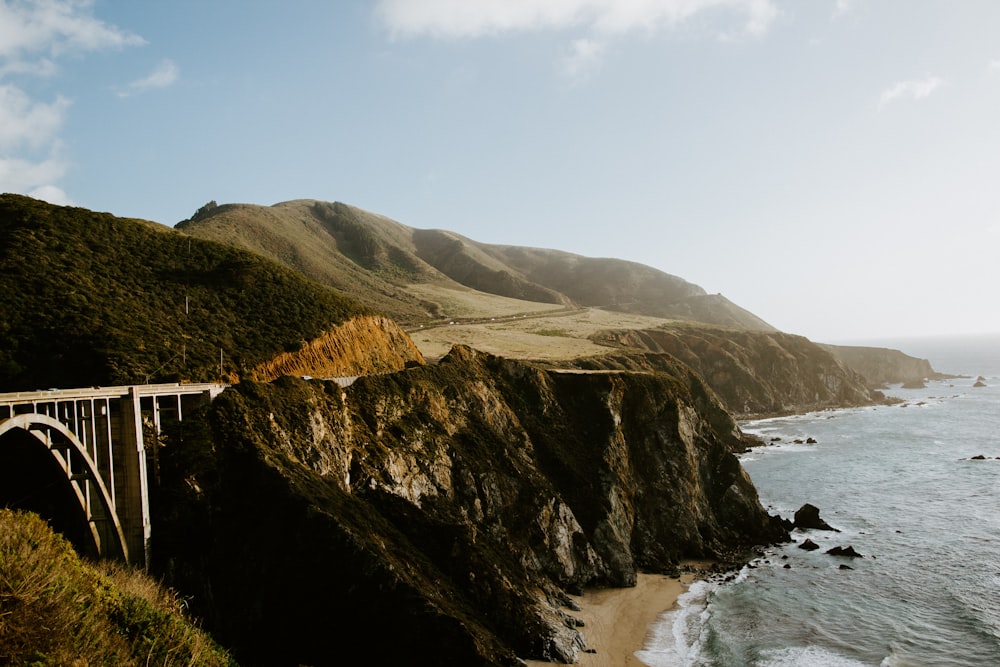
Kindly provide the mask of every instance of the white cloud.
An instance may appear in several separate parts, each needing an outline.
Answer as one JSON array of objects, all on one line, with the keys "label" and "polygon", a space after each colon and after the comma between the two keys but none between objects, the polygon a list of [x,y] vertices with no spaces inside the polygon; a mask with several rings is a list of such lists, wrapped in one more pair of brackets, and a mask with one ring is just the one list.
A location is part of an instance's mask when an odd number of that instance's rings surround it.
[{"label": "white cloud", "polygon": [[20,89],[12,85],[0,84],[0,151],[17,150],[23,148],[36,149],[50,143],[56,136],[62,124],[69,101],[61,97],[51,104],[34,102]]},{"label": "white cloud", "polygon": [[16,158],[0,158],[0,192],[10,192],[26,194],[59,204],[69,203],[69,198],[56,184],[66,173],[68,166],[67,161],[59,155],[59,149],[57,145],[48,158],[40,161],[34,161]]},{"label": "white cloud", "polygon": [[160,89],[168,87],[174,84],[179,77],[179,69],[175,63],[171,60],[165,58],[152,73],[145,77],[132,82],[127,86],[126,90],[119,92],[119,97],[126,97],[148,91],[154,89]]},{"label": "white cloud", "polygon": [[921,80],[910,80],[897,82],[883,91],[879,98],[878,107],[880,111],[887,105],[897,99],[906,98],[919,100],[927,97],[944,84],[944,80],[934,75]]},{"label": "white cloud", "polygon": [[853,0],[835,0],[834,17],[839,17],[851,12],[853,8]]},{"label": "white cloud", "polygon": [[69,203],[69,197],[56,183],[65,176],[69,164],[62,154],[62,146],[59,136],[71,101],[59,95],[51,102],[34,101],[23,89],[2,81],[9,76],[52,77],[58,72],[58,59],[92,51],[121,48],[145,43],[142,38],[93,17],[93,0],[0,0],[0,192],[24,193],[56,203]]},{"label": "white cloud", "polygon": [[585,80],[600,64],[600,60],[605,50],[605,44],[594,39],[582,38],[572,42],[569,53],[562,62],[560,69],[562,74],[574,83]]},{"label": "white cloud", "polygon": [[93,0],[0,0],[0,58],[7,64],[19,62],[26,58],[45,56],[55,58],[68,53],[75,53],[136,45],[145,43],[142,38],[100,21],[91,14]]},{"label": "white cloud", "polygon": [[375,13],[394,35],[426,35],[434,37],[476,37],[507,32],[568,29],[584,27],[601,34],[614,35],[639,30],[653,30],[674,27],[701,13],[710,10],[730,10],[744,15],[746,32],[754,34],[764,32],[778,13],[772,0],[379,0]]},{"label": "white cloud", "polygon": [[36,199],[42,200],[55,205],[69,205],[73,203],[62,189],[57,186],[51,185],[43,185],[30,190],[27,195]]},{"label": "white cloud", "polygon": [[989,69],[993,71],[1000,71],[1000,59],[995,59],[990,62]]}]

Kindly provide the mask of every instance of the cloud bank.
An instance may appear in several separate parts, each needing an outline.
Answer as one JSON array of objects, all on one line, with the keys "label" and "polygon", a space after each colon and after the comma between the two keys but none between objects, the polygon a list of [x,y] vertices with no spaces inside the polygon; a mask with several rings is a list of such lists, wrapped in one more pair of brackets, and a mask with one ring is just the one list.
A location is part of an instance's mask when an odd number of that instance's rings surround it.
[{"label": "cloud bank", "polygon": [[708,10],[726,10],[744,15],[747,33],[762,33],[778,14],[772,0],[379,0],[375,14],[394,36],[422,36],[460,38],[472,38],[508,32],[575,29],[583,28],[600,35],[618,35],[637,30],[654,30],[674,27]]},{"label": "cloud bank", "polygon": [[92,15],[93,0],[0,0],[0,192],[15,192],[43,198],[54,203],[67,203],[69,199],[56,183],[65,175],[68,165],[62,154],[59,134],[71,101],[59,96],[52,102],[35,101],[20,87],[7,81],[11,76],[50,77],[58,72],[58,59],[92,51],[123,48],[145,43],[142,38],[100,21]]},{"label": "cloud bank", "polygon": [[471,39],[510,33],[572,30],[588,34],[573,40],[557,65],[558,73],[575,84],[583,81],[600,68],[602,59],[612,41],[632,32],[652,32],[673,29],[701,14],[712,12],[742,17],[745,34],[756,35],[764,32],[779,13],[772,0],[379,0],[375,10],[376,16],[393,37],[426,37],[442,39]]}]

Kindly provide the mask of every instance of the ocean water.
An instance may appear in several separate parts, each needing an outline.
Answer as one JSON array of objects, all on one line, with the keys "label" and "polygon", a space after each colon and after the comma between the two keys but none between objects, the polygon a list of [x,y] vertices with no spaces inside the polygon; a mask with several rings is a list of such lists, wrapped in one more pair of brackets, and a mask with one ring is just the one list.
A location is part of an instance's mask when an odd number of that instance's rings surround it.
[{"label": "ocean water", "polygon": [[[680,600],[680,608],[662,615],[639,658],[654,667],[693,666],[935,666],[1000,666],[1000,458],[1000,336],[876,343],[929,359],[936,371],[972,376],[929,383],[926,389],[890,388],[886,393],[904,400],[902,405],[832,411],[746,423],[744,430],[781,441],[743,455],[743,465],[756,484],[764,506],[788,519],[806,501],[820,507],[821,517],[842,532],[793,531],[794,543],[769,549],[731,581],[704,581],[694,584]],[[823,553],[833,546],[852,546],[863,558],[837,557]],[[808,537],[822,547],[809,553],[796,546]],[[979,375],[985,376],[988,387],[972,387]],[[811,437],[816,444],[794,444]]]}]

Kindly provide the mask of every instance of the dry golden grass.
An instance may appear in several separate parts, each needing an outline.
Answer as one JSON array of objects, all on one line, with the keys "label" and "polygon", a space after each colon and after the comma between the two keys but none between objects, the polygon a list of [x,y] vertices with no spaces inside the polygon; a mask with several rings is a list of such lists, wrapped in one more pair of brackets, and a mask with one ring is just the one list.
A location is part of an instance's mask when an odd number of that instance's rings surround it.
[{"label": "dry golden grass", "polygon": [[609,311],[593,308],[551,311],[551,303],[549,313],[522,311],[518,314],[485,319],[478,313],[474,322],[457,319],[451,324],[409,330],[410,335],[426,359],[437,359],[447,353],[454,344],[464,344],[488,353],[511,358],[557,361],[608,353],[608,348],[593,342],[590,337],[601,331],[628,329],[653,329],[677,323],[671,320]]},{"label": "dry golden grass", "polygon": [[467,288],[458,288],[454,285],[449,286],[431,283],[410,285],[405,288],[407,292],[419,298],[439,304],[444,317],[455,319],[502,317],[510,317],[516,315],[563,311],[563,307],[557,304],[527,301],[485,293]]},{"label": "dry golden grass", "polygon": [[81,560],[65,539],[53,532],[39,516],[0,508],[0,665],[162,665],[209,666],[235,664],[208,636],[183,617],[183,601],[142,573],[125,567],[108,564],[91,565]]}]

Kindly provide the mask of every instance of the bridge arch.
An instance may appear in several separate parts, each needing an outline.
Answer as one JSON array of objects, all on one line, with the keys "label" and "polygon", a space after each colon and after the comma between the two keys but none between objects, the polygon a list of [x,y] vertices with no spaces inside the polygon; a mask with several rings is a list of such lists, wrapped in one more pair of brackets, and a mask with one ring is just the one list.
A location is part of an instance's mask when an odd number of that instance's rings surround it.
[{"label": "bridge arch", "polygon": [[15,415],[0,421],[0,448],[4,445],[5,435],[21,433],[31,436],[31,440],[45,449],[65,475],[66,482],[76,500],[87,523],[86,535],[93,542],[89,545],[98,556],[128,560],[127,542],[117,513],[114,498],[109,492],[94,461],[85,446],[73,432],[59,421],[46,415],[31,413]]}]

